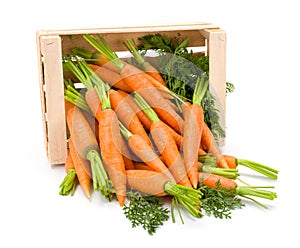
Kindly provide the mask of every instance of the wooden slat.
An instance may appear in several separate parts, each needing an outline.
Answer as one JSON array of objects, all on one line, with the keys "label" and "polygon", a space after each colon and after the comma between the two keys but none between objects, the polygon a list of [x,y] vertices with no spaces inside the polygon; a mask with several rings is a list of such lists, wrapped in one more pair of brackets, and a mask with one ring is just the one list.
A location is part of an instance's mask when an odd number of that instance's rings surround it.
[{"label": "wooden slat", "polygon": [[37,47],[37,51],[38,59],[37,57],[38,63],[39,76],[40,92],[41,104],[42,118],[44,137],[44,143],[46,151],[47,155],[48,153],[48,139],[47,135],[48,131],[47,132],[46,118],[46,114],[45,116],[46,110],[46,104],[44,86],[43,65],[40,40],[40,36],[38,34],[36,37]]},{"label": "wooden slat", "polygon": [[44,62],[44,83],[43,87],[45,91],[45,98],[46,104],[45,113],[46,131],[46,138],[48,141],[48,149],[47,147],[49,162],[52,164],[59,164],[64,163],[67,156],[66,129],[64,99],[64,90],[62,65],[61,56],[61,38],[58,36],[40,36],[41,52]]},{"label": "wooden slat", "polygon": [[[126,32],[114,33],[100,33],[106,40],[115,51],[126,51],[126,48],[123,43],[125,41],[128,39],[134,39],[136,43],[138,43],[137,38],[148,34],[155,34],[159,32],[153,32],[147,31],[145,32],[138,32],[130,33]],[[189,30],[185,31],[181,30],[175,31],[160,31],[159,33],[165,34],[171,37],[177,37],[180,32],[180,37],[186,38],[190,37],[189,46],[205,46],[205,39],[199,34],[198,30]],[[84,39],[81,34],[79,35],[66,35],[62,36],[63,50],[63,55],[71,51],[71,49],[77,46],[85,48],[91,50],[95,51],[92,46],[87,43]]]},{"label": "wooden slat", "polygon": [[[220,123],[221,127],[225,130],[226,126],[225,119],[226,121],[226,33],[220,29],[218,30],[214,29],[210,30],[209,29],[204,31],[207,33],[208,41],[209,68],[210,92],[215,96],[216,100],[216,106],[219,110],[220,119]],[[219,144],[223,146],[225,145],[225,140],[220,140]]]},{"label": "wooden slat", "polygon": [[207,22],[201,22],[197,23],[193,23],[179,24],[173,23],[162,25],[137,26],[123,27],[112,27],[90,28],[79,29],[57,30],[42,30],[38,31],[39,35],[75,35],[79,34],[108,33],[120,33],[124,32],[128,33],[141,32],[155,32],[168,31],[197,30],[211,28],[218,28],[217,26]]}]

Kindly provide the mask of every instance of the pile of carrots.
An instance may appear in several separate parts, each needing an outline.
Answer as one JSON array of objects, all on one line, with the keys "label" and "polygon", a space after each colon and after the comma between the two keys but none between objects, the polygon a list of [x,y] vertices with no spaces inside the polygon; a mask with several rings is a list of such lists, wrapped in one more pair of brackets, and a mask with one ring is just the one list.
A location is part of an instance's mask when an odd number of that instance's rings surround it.
[{"label": "pile of carrots", "polygon": [[201,104],[203,89],[209,87],[207,75],[203,74],[197,81],[194,91],[193,102],[185,102],[168,89],[158,70],[144,59],[130,40],[124,42],[136,61],[136,64],[131,64],[119,58],[103,37],[90,35],[82,35],[94,52],[80,48],[74,48],[72,53],[63,57],[63,70],[72,72],[77,79],[76,83],[82,83],[83,88],[77,88],[71,79],[65,80],[65,106],[69,140],[68,156],[65,164],[66,176],[60,186],[60,195],[74,194],[78,182],[88,199],[92,190],[100,192],[109,201],[116,198],[121,208],[125,203],[128,190],[133,189],[142,193],[162,197],[166,195],[170,196],[194,217],[201,217],[201,194],[200,186],[205,185],[212,188],[219,186],[233,191],[238,195],[253,199],[248,196],[260,197],[271,200],[277,197],[275,192],[264,189],[270,187],[239,186],[236,181],[239,177],[237,165],[244,165],[272,179],[277,179],[278,170],[255,162],[236,158],[222,153],[211,131],[204,121],[204,114]]}]

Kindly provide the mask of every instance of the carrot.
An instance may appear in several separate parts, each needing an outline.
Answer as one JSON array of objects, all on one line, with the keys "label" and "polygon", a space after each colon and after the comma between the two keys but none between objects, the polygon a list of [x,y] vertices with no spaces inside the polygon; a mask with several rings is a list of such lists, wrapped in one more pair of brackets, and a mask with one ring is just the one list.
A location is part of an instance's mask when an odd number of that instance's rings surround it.
[{"label": "carrot", "polygon": [[131,95],[123,91],[119,90],[118,91],[125,101],[130,105],[132,109],[135,113],[144,127],[147,131],[150,131],[151,126],[152,122],[148,117],[137,104],[134,100]]},{"label": "carrot", "polygon": [[111,86],[118,89],[128,92],[132,92],[131,88],[127,85],[125,81],[121,78],[120,74],[117,73],[105,67],[101,67],[93,64],[88,64],[91,69],[105,82],[109,84]]},{"label": "carrot", "polygon": [[202,184],[210,188],[223,189],[229,190],[230,191],[235,194],[246,198],[253,201],[259,205],[265,208],[267,208],[266,206],[260,203],[254,199],[249,197],[249,196],[253,196],[262,198],[270,200],[274,200],[277,196],[275,192],[267,190],[264,189],[267,188],[275,188],[272,186],[238,186],[236,182],[235,182],[231,179],[227,178],[217,175],[207,173],[199,172],[199,178],[200,184]]},{"label": "carrot", "polygon": [[187,175],[188,175],[182,158],[178,150],[178,148],[173,138],[165,127],[164,123],[160,121],[153,123],[151,130],[151,136],[155,144],[162,156],[166,164],[174,178],[177,183],[188,187],[192,187],[189,179]]},{"label": "carrot", "polygon": [[143,56],[141,55],[137,49],[136,45],[133,39],[132,40],[128,39],[124,44],[134,57],[137,62],[143,69],[143,70],[157,81],[164,86],[166,86],[166,84],[165,82],[156,68],[148,62],[144,60]]},{"label": "carrot", "polygon": [[122,137],[121,142],[121,146],[123,159],[124,161],[126,171],[127,170],[132,169],[136,168],[135,167],[134,163],[132,159],[132,155],[130,151],[128,146],[127,145],[127,141],[126,143],[125,138]]},{"label": "carrot", "polygon": [[154,152],[151,146],[139,135],[133,134],[120,122],[119,124],[120,126],[121,131],[123,135],[127,140],[130,148],[133,153],[141,159],[141,161],[148,165],[149,167],[155,171],[162,173],[169,177],[169,180],[175,181],[173,177],[166,166],[165,165],[160,159],[158,155]]},{"label": "carrot", "polygon": [[227,155],[223,155],[229,167],[229,168],[236,169],[238,165],[241,165],[253,170],[270,178],[271,179],[276,180],[277,178],[278,170],[274,169],[270,167],[253,161],[244,159],[239,159],[233,156]]},{"label": "carrot", "polygon": [[[100,192],[109,200],[110,200],[113,194],[113,190],[111,184],[105,171],[99,153],[99,149],[97,141],[94,133],[91,128],[89,124],[80,110],[80,109],[75,106],[69,110],[67,114],[67,122],[72,140],[72,143],[77,154],[82,158],[90,161],[90,167],[85,167],[85,171],[86,171],[88,175],[92,175],[94,190],[98,190],[98,186],[100,188]],[[89,172],[89,168],[91,168],[91,173]]]},{"label": "carrot", "polygon": [[198,159],[198,150],[200,146],[202,133],[204,122],[204,117],[203,110],[201,106],[200,90],[202,81],[198,77],[194,91],[193,98],[193,103],[188,109],[183,107],[184,111],[184,126],[182,144],[184,161],[189,178],[194,188],[196,188],[198,184],[198,168],[199,164]]},{"label": "carrot", "polygon": [[72,153],[68,152],[67,158],[65,162],[65,170],[67,174],[63,180],[59,187],[60,189],[59,194],[62,195],[68,195],[70,192],[72,197],[73,196],[76,188],[77,186],[77,177],[74,165],[71,154]]},{"label": "carrot", "polygon": [[229,168],[229,167],[226,160],[225,159],[211,131],[207,125],[208,124],[204,123],[202,135],[201,143],[204,149],[205,150],[210,153],[215,157],[216,157],[218,166],[222,168]]},{"label": "carrot", "polygon": [[79,56],[83,58],[87,61],[90,61],[99,66],[101,66],[113,71],[117,73],[119,73],[119,69],[112,63],[111,63],[109,59],[104,56],[104,55],[99,53],[95,53],[89,50],[82,48],[76,47],[72,49],[72,54],[75,55]]},{"label": "carrot", "polygon": [[126,182],[125,165],[124,160],[122,154],[122,146],[121,148],[122,140],[119,124],[117,116],[115,112],[111,107],[110,99],[108,95],[110,91],[106,94],[105,87],[103,83],[99,89],[100,100],[102,103],[102,107],[103,109],[100,115],[99,124],[99,139],[101,154],[103,159],[106,166],[107,171],[112,182],[115,190],[118,201],[120,206],[124,205],[126,194]]},{"label": "carrot", "polygon": [[134,97],[136,101],[143,110],[146,115],[150,118],[152,122],[151,129],[151,135],[158,150],[174,178],[176,182],[180,184],[188,187],[192,187],[188,177],[187,176],[187,172],[183,161],[175,141],[165,124],[161,121],[156,114],[151,108],[137,92]]},{"label": "carrot", "polygon": [[102,110],[102,105],[101,103],[98,95],[95,88],[92,88],[88,89],[85,95],[85,97],[86,101],[94,116],[98,121],[99,119],[99,117]]},{"label": "carrot", "polygon": [[134,161],[134,169],[137,170],[148,170],[153,171],[153,169],[148,166],[148,165],[143,162]]},{"label": "carrot", "polygon": [[147,194],[160,196],[169,195],[173,196],[172,213],[172,217],[173,215],[174,200],[178,205],[178,201],[193,217],[202,217],[200,210],[200,199],[202,195],[201,191],[197,190],[171,182],[165,174],[154,171],[144,170],[126,170],[127,177],[127,181],[130,186],[142,192]]},{"label": "carrot", "polygon": [[71,138],[69,141],[69,147],[73,162],[74,162],[74,166],[79,183],[83,191],[88,198],[90,198],[90,185],[91,179],[90,174],[87,170],[88,167],[89,169],[89,164],[87,160],[85,160],[78,154]]},{"label": "carrot", "polygon": [[149,145],[151,144],[150,140],[142,124],[130,106],[127,102],[119,92],[112,89],[109,91],[111,106],[112,108],[116,113],[119,120],[124,124],[126,128],[128,128],[130,132],[134,134],[138,134],[145,139]]},{"label": "carrot", "polygon": [[132,90],[140,93],[145,99],[149,104],[157,113],[162,120],[173,128],[180,133],[183,126],[183,120],[169,104],[167,100],[163,98],[157,89],[153,85],[149,79],[146,73],[134,66],[129,64],[123,63],[118,57],[114,51],[104,39],[104,38],[99,36],[99,41],[95,39],[93,35],[83,35],[84,39],[88,41],[93,47],[101,53],[105,55],[112,63],[120,69],[120,74],[124,79]]}]

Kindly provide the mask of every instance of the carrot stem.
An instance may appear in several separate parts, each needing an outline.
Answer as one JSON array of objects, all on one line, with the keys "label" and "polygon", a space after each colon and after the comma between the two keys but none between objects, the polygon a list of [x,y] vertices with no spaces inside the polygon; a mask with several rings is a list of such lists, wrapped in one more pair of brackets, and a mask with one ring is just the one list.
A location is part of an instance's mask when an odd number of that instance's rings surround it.
[{"label": "carrot stem", "polygon": [[109,45],[104,38],[99,35],[98,36],[98,41],[93,35],[89,35],[85,34],[87,35],[83,35],[83,38],[99,52],[109,59],[117,68],[122,69],[124,65],[123,64],[121,60],[119,59],[117,55]]},{"label": "carrot stem", "polygon": [[92,173],[93,185],[95,191],[97,191],[99,187],[99,189],[103,196],[110,201],[112,199],[113,195],[115,192],[113,188],[112,182],[109,179],[105,170],[101,159],[99,154],[96,150],[92,150],[88,152],[87,157],[91,164]]},{"label": "carrot stem", "polygon": [[133,39],[129,39],[125,42],[123,42],[123,43],[127,49],[132,54],[139,65],[143,65],[145,62],[144,58],[141,55],[136,48],[136,45]]},{"label": "carrot stem", "polygon": [[198,77],[196,82],[194,91],[193,96],[193,104],[197,104],[201,105],[202,100],[208,87],[208,82],[206,74],[203,73],[201,77]]},{"label": "carrot stem", "polygon": [[73,196],[78,183],[76,173],[77,172],[73,169],[69,169],[67,173],[67,174],[62,182],[59,187],[60,187],[59,195],[65,195],[63,196],[70,194]]},{"label": "carrot stem", "polygon": [[139,93],[135,92],[134,95],[134,99],[139,106],[144,112],[153,123],[156,122],[161,121],[155,112],[143,98]]},{"label": "carrot stem", "polygon": [[200,206],[201,202],[200,200],[202,196],[202,192],[199,190],[194,189],[187,187],[171,182],[166,182],[164,186],[164,188],[165,192],[175,197],[175,201],[177,201],[193,216],[199,218],[203,216],[201,212],[200,211]]},{"label": "carrot stem", "polygon": [[122,122],[119,121],[120,130],[122,134],[127,140],[133,135],[122,123]]},{"label": "carrot stem", "polygon": [[258,172],[270,178],[271,179],[275,180],[277,179],[277,175],[279,171],[277,170],[262,164],[248,160],[244,159],[237,159],[237,164],[242,165]]},{"label": "carrot stem", "polygon": [[207,172],[205,173],[210,173],[218,175],[232,179],[236,179],[239,176],[238,171],[237,169],[233,169],[221,168],[215,166],[205,165],[201,165],[203,166],[199,166],[200,171]]},{"label": "carrot stem", "polygon": [[237,186],[235,190],[236,194],[242,196],[254,196],[271,200],[275,199],[277,196],[278,195],[274,192],[266,190],[263,189],[266,188],[275,188],[272,186]]}]

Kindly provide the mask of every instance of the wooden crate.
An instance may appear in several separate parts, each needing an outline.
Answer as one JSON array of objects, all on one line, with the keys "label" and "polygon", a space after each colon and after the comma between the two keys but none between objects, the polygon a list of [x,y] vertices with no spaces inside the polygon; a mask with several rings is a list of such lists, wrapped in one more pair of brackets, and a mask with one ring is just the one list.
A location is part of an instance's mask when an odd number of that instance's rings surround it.
[{"label": "wooden crate", "polygon": [[65,114],[64,99],[64,91],[62,63],[62,54],[68,53],[73,47],[78,46],[84,47],[91,49],[87,42],[82,38],[82,34],[101,34],[117,52],[126,50],[122,42],[128,38],[136,38],[146,34],[162,33],[171,36],[177,36],[179,32],[183,38],[190,37],[190,41],[189,45],[192,47],[201,47],[205,54],[209,55],[210,79],[210,89],[216,98],[217,107],[220,111],[221,126],[225,129],[225,109],[226,65],[226,33],[218,27],[209,23],[191,23],[193,24],[132,27],[122,27],[87,29],[61,30],[42,30],[37,32],[37,41],[40,89],[42,110],[42,118],[44,130],[44,137],[46,151],[50,164],[60,164],[64,163],[67,155],[67,138]]}]

